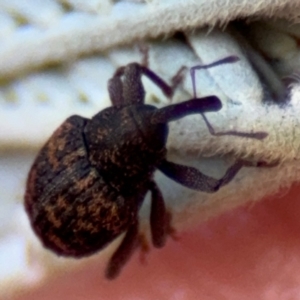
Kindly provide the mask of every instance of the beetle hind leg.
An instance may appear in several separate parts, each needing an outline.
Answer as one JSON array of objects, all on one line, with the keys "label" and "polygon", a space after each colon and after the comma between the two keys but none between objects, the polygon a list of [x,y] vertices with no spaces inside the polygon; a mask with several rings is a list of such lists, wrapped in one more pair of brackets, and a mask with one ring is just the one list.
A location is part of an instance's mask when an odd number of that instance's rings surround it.
[{"label": "beetle hind leg", "polygon": [[[111,280],[116,278],[120,273],[125,264],[127,263],[137,248],[141,248],[141,261],[145,261],[145,255],[149,250],[149,245],[145,236],[139,233],[139,225],[137,220],[128,230],[122,242],[112,256],[107,266],[105,273],[106,278]],[[171,226],[171,215],[167,211],[165,206],[163,197],[159,189],[155,183],[152,180],[149,185],[149,190],[152,192],[150,219],[150,223],[153,247],[160,248],[164,246],[168,235],[175,238],[174,230]]]},{"label": "beetle hind leg", "polygon": [[111,258],[108,264],[105,272],[105,276],[106,278],[111,280],[116,278],[120,273],[123,267],[129,260],[136,249],[139,245],[138,221],[129,228],[123,240],[120,245],[114,253]]},{"label": "beetle hind leg", "polygon": [[150,190],[152,194],[151,204],[150,219],[150,223],[152,239],[153,246],[157,248],[161,248],[165,245],[167,236],[170,231],[171,226],[170,225],[170,217],[167,212],[166,209],[163,197],[159,189],[156,184],[152,181],[150,185]]}]

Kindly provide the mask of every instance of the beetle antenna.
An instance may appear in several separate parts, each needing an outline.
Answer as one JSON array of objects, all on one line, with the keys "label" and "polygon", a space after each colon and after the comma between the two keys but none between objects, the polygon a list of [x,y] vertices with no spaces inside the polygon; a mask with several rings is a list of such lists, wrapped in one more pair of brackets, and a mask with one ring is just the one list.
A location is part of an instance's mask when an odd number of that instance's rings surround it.
[{"label": "beetle antenna", "polygon": [[238,56],[232,55],[230,56],[229,56],[214,62],[210,64],[202,65],[198,65],[190,68],[190,74],[192,79],[193,91],[193,97],[196,98],[197,98],[196,93],[196,88],[195,75],[195,71],[199,69],[206,69],[223,64],[232,63],[239,61],[240,59]]}]

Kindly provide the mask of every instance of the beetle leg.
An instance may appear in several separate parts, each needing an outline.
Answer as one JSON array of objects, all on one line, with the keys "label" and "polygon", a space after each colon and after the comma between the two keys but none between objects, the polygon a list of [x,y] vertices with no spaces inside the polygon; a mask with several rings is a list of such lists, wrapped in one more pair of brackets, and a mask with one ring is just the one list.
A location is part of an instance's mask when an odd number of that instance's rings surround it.
[{"label": "beetle leg", "polygon": [[[142,83],[141,76],[144,75],[148,77],[152,82],[158,86],[167,97],[172,97],[176,88],[181,82],[183,77],[183,73],[186,68],[182,67],[172,79],[172,85],[167,84],[165,81],[154,72],[146,67],[141,65],[137,63],[131,63],[125,67],[121,67],[117,69],[113,78],[109,81],[113,81],[114,85],[118,80],[121,82],[121,76],[124,76],[123,81],[122,93],[124,98],[122,100],[124,104],[129,104],[144,103],[145,91]],[[113,98],[111,92],[110,91],[110,95],[113,103],[114,103]],[[117,90],[121,90],[121,88],[117,88]],[[109,92],[110,90],[110,83],[109,84]]]},{"label": "beetle leg", "polygon": [[[144,103],[145,91],[141,80],[142,70],[141,72],[142,67],[137,63],[131,63],[124,67],[124,65],[116,70],[113,77],[108,81],[108,89],[111,101],[114,106],[119,107],[123,105],[133,104],[140,103],[140,104]],[[123,81],[120,79],[123,75]]]},{"label": "beetle leg", "polygon": [[138,232],[138,222],[135,222],[128,230],[123,240],[120,245],[114,253],[111,258],[107,266],[105,273],[106,278],[112,280],[110,279],[115,279],[119,274],[124,265],[126,264],[131,257],[135,250],[139,245]]},{"label": "beetle leg", "polygon": [[137,47],[142,56],[141,65],[147,67],[148,67],[149,63],[149,46],[146,44],[141,42],[137,44]]},{"label": "beetle leg", "polygon": [[[139,65],[141,73],[146,76],[154,83],[159,87],[166,96],[170,98],[173,96],[174,92],[178,85],[182,82],[183,76],[184,73],[187,67],[183,66],[179,69],[177,73],[173,76],[172,80],[172,85],[167,84],[165,81],[154,72],[145,66],[141,65]],[[239,60],[240,59],[236,56],[230,56],[225,58],[208,65],[206,65],[196,66],[191,69],[191,74],[193,73],[194,75],[195,70],[199,69],[200,68],[208,68],[222,64],[227,63],[232,63]],[[193,74],[191,79],[195,81],[195,77]],[[194,81],[193,83],[193,88],[194,86]],[[194,92],[195,94],[195,90],[194,88]]]},{"label": "beetle leg", "polygon": [[139,259],[141,263],[141,264],[145,264],[147,260],[147,256],[150,251],[150,246],[147,238],[145,234],[144,233],[140,233],[138,237],[139,246],[140,248]]},{"label": "beetle leg", "polygon": [[201,172],[195,168],[187,166],[177,164],[164,160],[159,167],[160,172],[161,171],[168,177],[180,184],[191,189],[197,190],[209,193],[217,192],[219,188],[229,183],[235,176],[241,168],[245,165],[243,161],[238,161],[229,168],[227,170],[224,176],[220,179],[216,179],[206,175]]},{"label": "beetle leg", "polygon": [[195,75],[195,71],[199,69],[207,69],[216,66],[229,63],[233,63],[238,61],[240,60],[237,56],[231,55],[233,56],[229,56],[214,62],[210,64],[202,65],[198,65],[190,68],[190,73],[192,80],[193,90],[193,94],[196,99],[196,88]]},{"label": "beetle leg", "polygon": [[124,100],[126,104],[135,104],[139,103],[140,104],[144,103],[145,93],[145,92],[141,78],[142,74],[142,68],[144,68],[137,63],[132,63],[128,65],[127,65],[124,70],[123,89]]},{"label": "beetle leg", "polygon": [[200,113],[211,135],[216,136],[220,136],[229,135],[247,138],[251,138],[255,139],[262,140],[268,136],[268,133],[261,131],[254,132],[252,133],[248,132],[234,131],[229,131],[215,132],[214,128],[213,127],[210,123],[206,117],[203,113]]},{"label": "beetle leg", "polygon": [[124,105],[123,88],[121,79],[119,76],[115,76],[108,81],[108,90],[112,105],[118,108]]},{"label": "beetle leg", "polygon": [[[265,132],[258,132],[250,133],[246,132],[232,131],[216,132],[204,114],[204,111],[200,112],[200,113],[211,135],[217,136],[230,135],[248,138],[252,138],[256,139],[261,140],[267,137],[267,133]],[[205,69],[220,65],[221,64],[229,63],[233,63],[239,60],[240,59],[236,56],[229,56],[214,62],[210,64],[204,65],[195,66],[190,69],[190,74],[192,79],[193,93],[194,98],[197,98],[196,92],[196,88],[195,71],[199,69]]]},{"label": "beetle leg", "polygon": [[166,96],[170,98],[172,97],[177,86],[181,83],[182,79],[182,74],[186,67],[182,67],[176,74],[173,78],[172,81],[172,86],[168,84],[159,76],[154,72],[148,68],[144,66],[140,66],[142,74],[146,76],[155,84],[160,88],[165,95]]},{"label": "beetle leg", "polygon": [[152,181],[149,188],[152,194],[151,205],[150,218],[150,222],[152,238],[152,242],[155,248],[160,248],[165,245],[166,239],[168,232],[170,218],[168,216],[165,205],[163,197],[159,189],[156,184]]}]

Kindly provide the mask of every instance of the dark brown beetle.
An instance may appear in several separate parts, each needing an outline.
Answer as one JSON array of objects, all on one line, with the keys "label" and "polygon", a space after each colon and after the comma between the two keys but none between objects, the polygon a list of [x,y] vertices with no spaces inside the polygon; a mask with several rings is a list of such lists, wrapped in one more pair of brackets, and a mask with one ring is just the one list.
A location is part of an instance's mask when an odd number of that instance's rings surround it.
[{"label": "dark brown beetle", "polygon": [[[106,272],[106,277],[111,279],[116,277],[138,244],[138,212],[148,190],[152,195],[152,202],[150,219],[152,242],[155,247],[163,247],[170,227],[162,194],[153,180],[153,174],[156,168],[175,181],[189,188],[207,192],[215,192],[222,186],[230,182],[243,165],[241,160],[229,168],[223,178],[218,180],[207,176],[194,168],[176,164],[166,160],[166,143],[168,135],[168,122],[193,114],[220,110],[222,106],[220,100],[215,96],[193,99],[159,109],[153,106],[144,104],[145,93],[140,76],[145,75],[161,88],[166,95],[171,96],[174,88],[169,86],[159,77],[149,69],[136,63],[132,63],[118,69],[108,84],[108,88],[112,105],[96,114],[91,120],[76,115],[68,118],[53,134],[38,154],[28,176],[25,200],[25,207],[33,228],[45,247],[62,256],[82,257],[90,255],[100,250],[122,233],[127,231],[123,241],[110,260]],[[258,139],[262,139],[267,135],[263,132],[251,133],[241,133],[235,132],[215,133],[206,119],[210,130],[214,135],[231,134]],[[207,66],[200,66],[206,68],[223,63],[234,62],[238,58],[231,56]]]}]

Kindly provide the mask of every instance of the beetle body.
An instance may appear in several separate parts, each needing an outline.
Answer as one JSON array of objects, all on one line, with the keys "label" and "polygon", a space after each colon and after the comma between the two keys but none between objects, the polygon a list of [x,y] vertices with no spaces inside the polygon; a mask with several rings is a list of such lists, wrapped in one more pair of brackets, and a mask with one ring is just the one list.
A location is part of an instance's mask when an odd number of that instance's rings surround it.
[{"label": "beetle body", "polygon": [[138,210],[148,189],[148,184],[158,163],[165,158],[166,151],[165,146],[167,134],[167,125],[163,124],[152,125],[146,121],[148,113],[154,110],[153,106],[134,105],[117,110],[112,107],[103,110],[90,120],[77,116],[70,117],[57,129],[41,150],[34,163],[28,177],[25,199],[25,206],[33,228],[42,241],[45,247],[54,251],[59,255],[79,257],[89,255],[101,249],[129,227],[136,220]]},{"label": "beetle body", "polygon": [[[171,96],[175,87],[171,87],[149,69],[135,63],[117,69],[108,86],[112,106],[101,111],[90,120],[76,115],[68,118],[53,134],[38,154],[29,173],[25,196],[25,207],[33,229],[46,247],[59,255],[78,257],[88,256],[100,250],[122,233],[126,231],[125,237],[109,261],[106,272],[106,277],[112,279],[116,277],[135,249],[139,241],[138,220],[138,212],[147,192],[151,192],[150,222],[152,242],[155,247],[163,247],[170,230],[170,219],[165,206],[163,197],[158,187],[153,180],[153,174],[156,168],[175,181],[189,188],[206,192],[214,192],[231,181],[244,163],[239,161],[227,170],[226,174],[219,180],[203,174],[195,168],[176,164],[166,159],[166,144],[168,133],[168,122],[193,114],[202,114],[209,111],[219,111],[222,106],[220,101],[215,95],[202,98],[195,98],[159,109],[143,103],[145,94],[140,76],[145,75],[158,85],[167,96]],[[260,139],[266,138],[266,133],[241,133],[231,131],[220,133]],[[237,57],[229,57],[204,67],[237,61]],[[204,119],[211,133],[215,135],[210,124]]]}]

